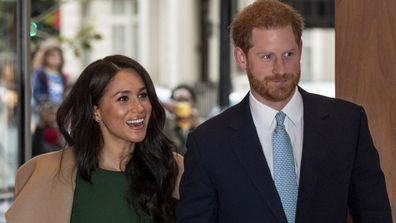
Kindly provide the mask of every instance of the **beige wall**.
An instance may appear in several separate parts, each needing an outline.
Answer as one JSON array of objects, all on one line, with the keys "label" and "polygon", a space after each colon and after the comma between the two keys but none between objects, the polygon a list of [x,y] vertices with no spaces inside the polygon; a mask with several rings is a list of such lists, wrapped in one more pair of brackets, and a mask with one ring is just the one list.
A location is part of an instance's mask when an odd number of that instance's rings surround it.
[{"label": "beige wall", "polygon": [[342,98],[361,104],[365,109],[368,116],[370,129],[376,146],[380,155],[381,165],[385,175],[389,196],[391,202],[393,213],[393,219],[396,220],[396,98],[396,15],[394,12],[396,5],[396,0],[383,0],[379,1],[365,0],[335,0],[336,48],[336,96]]}]

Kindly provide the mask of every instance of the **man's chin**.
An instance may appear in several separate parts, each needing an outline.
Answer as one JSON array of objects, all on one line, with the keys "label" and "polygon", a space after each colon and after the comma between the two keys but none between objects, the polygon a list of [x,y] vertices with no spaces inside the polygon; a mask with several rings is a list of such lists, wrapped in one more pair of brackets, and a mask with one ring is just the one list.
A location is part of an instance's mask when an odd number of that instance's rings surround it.
[{"label": "man's chin", "polygon": [[275,87],[272,89],[271,89],[264,94],[259,94],[263,97],[267,98],[271,101],[275,102],[279,102],[284,101],[290,98],[294,92],[295,86],[287,86],[289,87],[285,87],[281,88]]}]

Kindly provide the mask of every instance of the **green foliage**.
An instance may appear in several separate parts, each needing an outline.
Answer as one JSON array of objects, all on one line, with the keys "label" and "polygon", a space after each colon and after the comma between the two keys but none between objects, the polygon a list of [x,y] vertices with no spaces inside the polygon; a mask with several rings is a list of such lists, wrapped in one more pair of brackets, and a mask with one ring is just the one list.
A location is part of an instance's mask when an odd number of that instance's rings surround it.
[{"label": "green foliage", "polygon": [[74,38],[68,38],[60,36],[59,37],[60,42],[67,44],[68,46],[72,48],[74,53],[77,57],[81,56],[82,52],[86,51],[90,51],[92,48],[92,41],[102,40],[102,36],[98,33],[96,33],[93,25],[91,24],[86,24],[82,26],[81,26],[80,30],[79,30]]},{"label": "green foliage", "polygon": [[16,46],[15,44],[16,28],[15,23],[16,25],[16,14],[15,16],[16,8],[16,3],[14,2],[4,2],[0,1],[0,52],[7,52],[14,51]]},{"label": "green foliage", "polygon": [[[95,27],[91,24],[82,24],[74,37],[65,37],[60,35],[59,32],[58,27],[55,27],[55,23],[56,19],[55,13],[59,10],[59,6],[67,1],[55,0],[32,0],[32,4],[36,5],[32,9],[32,20],[38,27],[32,27],[36,30],[32,30],[34,35],[31,40],[31,47],[32,51],[36,50],[40,44],[40,42],[46,39],[55,38],[59,40],[60,42],[65,44],[72,49],[74,53],[77,57],[81,56],[83,52],[91,51],[92,47],[92,41],[97,41],[102,39],[102,37],[99,33],[95,32]],[[83,8],[83,12],[86,12],[90,2],[90,0],[80,0],[81,7]],[[82,15],[83,17],[86,15]]]}]

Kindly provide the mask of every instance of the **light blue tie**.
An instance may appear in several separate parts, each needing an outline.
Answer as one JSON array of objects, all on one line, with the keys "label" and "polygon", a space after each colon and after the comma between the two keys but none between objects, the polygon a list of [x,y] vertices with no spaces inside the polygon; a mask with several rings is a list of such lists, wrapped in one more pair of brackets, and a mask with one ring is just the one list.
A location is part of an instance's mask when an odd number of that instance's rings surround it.
[{"label": "light blue tie", "polygon": [[286,131],[284,124],[285,117],[285,113],[282,112],[278,112],[275,117],[277,122],[277,125],[274,131],[272,138],[273,150],[274,172],[274,182],[282,203],[282,205],[288,221],[288,223],[294,223],[295,221],[298,188],[292,147],[288,133]]}]

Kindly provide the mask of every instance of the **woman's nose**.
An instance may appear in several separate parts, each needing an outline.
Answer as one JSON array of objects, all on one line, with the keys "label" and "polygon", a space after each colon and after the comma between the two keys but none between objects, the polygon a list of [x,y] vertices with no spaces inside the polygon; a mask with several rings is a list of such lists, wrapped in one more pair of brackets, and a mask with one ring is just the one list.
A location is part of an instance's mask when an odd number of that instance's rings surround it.
[{"label": "woman's nose", "polygon": [[136,100],[132,100],[130,108],[131,111],[137,113],[142,113],[144,111],[144,107],[140,101],[138,100],[140,99],[134,99]]}]

